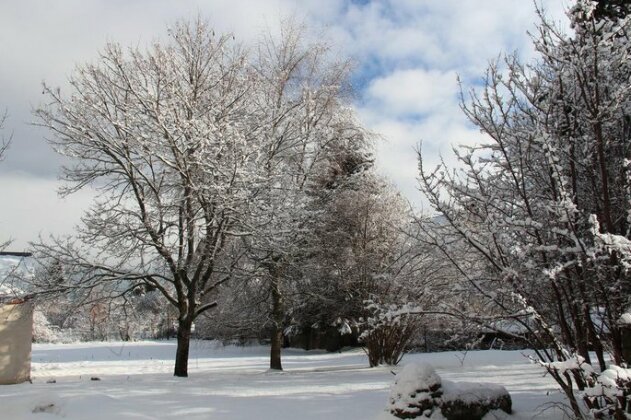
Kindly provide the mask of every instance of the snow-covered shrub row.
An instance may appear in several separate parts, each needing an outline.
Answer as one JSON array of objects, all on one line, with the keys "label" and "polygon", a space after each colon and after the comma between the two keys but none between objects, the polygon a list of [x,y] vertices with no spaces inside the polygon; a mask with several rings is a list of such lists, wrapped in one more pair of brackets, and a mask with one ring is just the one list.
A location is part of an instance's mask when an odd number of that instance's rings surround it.
[{"label": "snow-covered shrub row", "polygon": [[53,300],[42,298],[35,298],[34,329],[34,340],[38,342],[64,342],[87,341],[152,339],[173,337],[175,333],[175,315],[170,311],[164,311],[159,298],[155,293],[139,294],[125,299],[103,300],[94,292],[95,302],[85,303],[75,300],[72,295],[60,296]]}]

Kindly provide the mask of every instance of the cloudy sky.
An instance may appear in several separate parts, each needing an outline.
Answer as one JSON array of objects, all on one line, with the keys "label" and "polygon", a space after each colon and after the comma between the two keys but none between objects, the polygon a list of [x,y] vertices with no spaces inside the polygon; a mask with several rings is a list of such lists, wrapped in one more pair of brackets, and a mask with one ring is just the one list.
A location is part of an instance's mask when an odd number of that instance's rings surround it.
[{"label": "cloudy sky", "polygon": [[[218,32],[231,32],[244,43],[254,42],[261,33],[276,28],[283,17],[292,17],[305,22],[314,35],[326,37],[339,53],[353,58],[356,64],[353,80],[358,92],[355,107],[365,125],[382,136],[376,150],[379,171],[391,179],[411,201],[421,207],[423,202],[416,188],[416,159],[414,149],[421,139],[429,163],[436,163],[440,153],[448,157],[452,144],[479,142],[480,134],[466,122],[458,107],[457,74],[466,88],[475,87],[489,62],[502,53],[517,51],[523,59],[532,59],[533,53],[527,32],[533,30],[536,19],[533,4],[527,0],[136,0],[0,0],[0,111],[6,109],[9,115],[4,132],[13,136],[13,142],[6,158],[0,165],[0,241],[13,238],[13,249],[22,250],[39,235],[69,233],[90,200],[89,190],[62,200],[56,194],[60,161],[44,140],[48,133],[32,125],[31,110],[43,101],[41,81],[67,89],[65,82],[76,63],[92,60],[107,41],[140,47],[164,38],[167,26],[178,19],[195,17],[198,13],[209,20]],[[541,0],[542,4],[553,21],[562,21],[570,0]]]}]

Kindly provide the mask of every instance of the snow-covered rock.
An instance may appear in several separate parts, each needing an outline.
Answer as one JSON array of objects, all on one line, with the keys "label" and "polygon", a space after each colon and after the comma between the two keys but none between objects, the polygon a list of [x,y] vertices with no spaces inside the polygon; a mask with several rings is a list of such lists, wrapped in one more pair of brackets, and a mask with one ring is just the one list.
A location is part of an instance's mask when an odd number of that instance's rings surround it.
[{"label": "snow-covered rock", "polygon": [[482,419],[489,411],[498,409],[510,414],[512,410],[512,403],[510,395],[503,386],[489,384],[467,383],[459,383],[448,381],[442,381],[431,365],[424,363],[413,363],[405,366],[397,375],[391,390],[389,401],[389,412],[396,417],[404,419],[416,418],[456,420],[473,420]]},{"label": "snow-covered rock", "polygon": [[506,388],[501,385],[443,381],[443,393],[440,404],[441,412],[444,417],[449,420],[469,420],[482,419],[489,411],[498,409],[510,414],[512,410],[512,400]]},{"label": "snow-covered rock", "polygon": [[442,395],[441,386],[441,380],[432,366],[426,363],[412,363],[405,366],[396,376],[395,381],[391,389],[389,401],[389,409],[392,414],[400,418],[416,418],[422,416],[429,417],[435,409],[435,399]]}]

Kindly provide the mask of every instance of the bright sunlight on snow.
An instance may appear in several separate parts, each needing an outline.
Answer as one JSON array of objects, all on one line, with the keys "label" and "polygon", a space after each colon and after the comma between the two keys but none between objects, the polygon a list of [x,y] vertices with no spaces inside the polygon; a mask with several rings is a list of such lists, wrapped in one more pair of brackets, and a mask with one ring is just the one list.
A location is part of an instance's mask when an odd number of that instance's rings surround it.
[{"label": "bright sunlight on snow", "polygon": [[[297,419],[392,419],[385,411],[390,388],[394,378],[392,370],[398,371],[400,367],[368,368],[367,358],[360,349],[336,354],[317,351],[285,350],[284,362],[286,369],[283,373],[268,372],[268,348],[263,346],[245,347],[226,346],[210,341],[194,341],[191,348],[190,377],[186,379],[172,377],[172,368],[175,346],[174,341],[126,342],[63,344],[35,344],[33,351],[33,383],[0,387],[0,419],[176,419]],[[562,398],[552,382],[519,351],[493,351],[451,352],[406,355],[401,366],[410,361],[431,363],[443,378],[451,380],[502,383],[512,395],[514,412],[510,419],[530,419],[534,415],[549,419],[563,418],[559,412],[550,409]],[[495,412],[486,417],[501,416]]]}]

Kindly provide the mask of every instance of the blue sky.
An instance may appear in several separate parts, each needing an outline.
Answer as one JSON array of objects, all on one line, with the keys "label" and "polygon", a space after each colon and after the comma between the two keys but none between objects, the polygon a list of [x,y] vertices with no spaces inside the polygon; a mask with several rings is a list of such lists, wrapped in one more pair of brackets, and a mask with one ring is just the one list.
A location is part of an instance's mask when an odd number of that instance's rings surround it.
[{"label": "blue sky", "polygon": [[[459,109],[456,76],[460,76],[466,89],[476,86],[489,61],[504,53],[516,51],[526,60],[534,58],[527,31],[533,31],[536,20],[534,4],[528,0],[136,0],[21,0],[0,2],[0,109],[8,110],[7,132],[13,133],[13,144],[4,162],[0,163],[0,242],[9,237],[15,239],[13,248],[22,249],[39,235],[69,233],[92,197],[89,190],[61,201],[56,194],[60,161],[44,140],[47,133],[31,125],[31,109],[42,101],[41,80],[65,88],[65,81],[75,64],[94,59],[99,49],[108,41],[141,46],[165,36],[167,26],[176,20],[202,14],[221,32],[231,32],[246,44],[255,41],[261,32],[278,27],[283,17],[293,17],[306,23],[313,37],[325,37],[340,55],[351,57],[356,64],[353,82],[357,90],[356,109],[363,123],[381,136],[375,150],[378,170],[399,187],[407,198],[420,207],[424,203],[416,189],[417,164],[414,149],[422,139],[429,165],[437,163],[441,152],[449,163],[451,144],[471,144],[481,140],[481,134],[467,122]],[[563,21],[565,10],[572,0],[541,0],[552,20]]]}]

